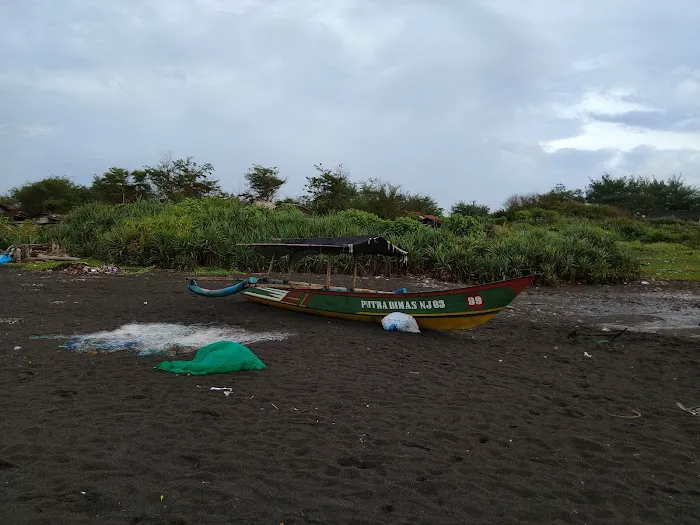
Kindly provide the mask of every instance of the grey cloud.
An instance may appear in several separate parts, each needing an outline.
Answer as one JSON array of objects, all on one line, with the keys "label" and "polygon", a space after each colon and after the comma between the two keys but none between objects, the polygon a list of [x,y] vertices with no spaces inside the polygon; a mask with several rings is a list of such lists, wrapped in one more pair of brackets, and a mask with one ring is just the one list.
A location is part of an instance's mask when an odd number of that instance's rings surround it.
[{"label": "grey cloud", "polygon": [[625,174],[638,175],[642,173],[659,178],[664,178],[670,175],[682,175],[688,183],[700,186],[700,152],[688,150],[668,151],[660,152],[648,147],[638,147],[624,155],[619,171]]},{"label": "grey cloud", "polygon": [[[650,115],[626,114],[622,118],[649,127],[697,130],[683,102],[674,100],[671,92],[687,73],[700,66],[699,55],[685,38],[695,34],[700,8],[687,3],[683,18],[667,17],[657,3],[641,0],[631,12],[624,1],[590,4],[585,9],[552,0],[450,1],[411,0],[322,2],[313,0],[228,2],[209,0],[158,0],[109,2],[35,0],[3,3],[0,10],[0,123],[10,130],[39,130],[43,133],[4,133],[0,139],[0,190],[57,172],[87,183],[93,174],[114,165],[133,168],[157,161],[164,151],[213,163],[225,188],[238,189],[242,175],[253,162],[279,166],[290,181],[286,193],[300,193],[314,163],[342,163],[356,180],[378,175],[414,191],[431,193],[446,207],[457,199],[475,199],[497,206],[513,191],[540,191],[559,181],[575,187],[598,175],[615,152],[543,152],[537,142],[575,134],[582,123],[557,117],[550,104],[576,102],[585,91],[628,84],[664,113],[655,122]],[[598,66],[575,69],[571,64],[588,60]],[[680,0],[664,3],[669,10],[680,8]],[[691,156],[678,155],[678,163],[691,162]],[[649,167],[649,160],[629,160]]]},{"label": "grey cloud", "polygon": [[676,110],[674,111],[633,111],[617,115],[606,115],[602,114],[588,113],[588,116],[595,120],[606,122],[610,122],[617,123],[629,126],[638,127],[655,130],[668,131],[700,132],[700,112],[694,110],[688,111]]}]

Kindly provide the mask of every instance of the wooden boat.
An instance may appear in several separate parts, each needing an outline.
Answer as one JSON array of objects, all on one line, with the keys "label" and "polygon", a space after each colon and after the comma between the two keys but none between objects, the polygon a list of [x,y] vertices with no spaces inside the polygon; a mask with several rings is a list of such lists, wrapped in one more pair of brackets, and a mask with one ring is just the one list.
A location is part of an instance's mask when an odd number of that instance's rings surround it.
[{"label": "wooden boat", "polygon": [[[535,279],[534,275],[485,284],[437,291],[410,292],[403,288],[392,291],[381,291],[357,288],[357,257],[363,255],[377,255],[407,259],[408,253],[393,245],[385,237],[359,237],[279,240],[275,242],[246,244],[271,257],[289,256],[291,267],[299,258],[311,255],[326,254],[328,258],[325,286],[290,281],[274,280],[267,276],[260,279],[254,276],[240,280],[233,285],[222,289],[210,290],[199,287],[195,280],[191,279],[188,289],[195,294],[211,297],[221,297],[239,293],[249,301],[294,311],[335,318],[379,323],[383,317],[392,312],[402,312],[413,316],[422,330],[450,330],[471,329],[490,320],[513,301]],[[344,253],[352,255],[355,260],[355,268],[352,288],[333,287],[330,283],[331,256]]]}]

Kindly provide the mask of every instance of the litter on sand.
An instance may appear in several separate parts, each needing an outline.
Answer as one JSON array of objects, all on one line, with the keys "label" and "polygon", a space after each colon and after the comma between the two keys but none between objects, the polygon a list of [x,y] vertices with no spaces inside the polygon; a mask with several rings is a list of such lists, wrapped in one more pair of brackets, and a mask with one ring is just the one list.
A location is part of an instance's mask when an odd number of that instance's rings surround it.
[{"label": "litter on sand", "polygon": [[612,332],[608,327],[602,329],[604,333],[600,334],[596,332],[587,332],[576,329],[569,333],[567,337],[571,342],[576,343],[581,342],[581,339],[589,340],[598,343],[608,343],[614,341],[626,332],[628,328],[622,329],[616,332]]},{"label": "litter on sand", "polygon": [[92,266],[86,263],[65,263],[53,268],[53,272],[59,272],[72,275],[87,274],[113,274],[118,273],[119,269],[117,266],[111,265]]},{"label": "litter on sand", "polygon": [[695,416],[700,416],[700,406],[686,408],[684,405],[677,401],[676,405],[682,410]]},{"label": "litter on sand", "polygon": [[627,415],[623,414],[622,415],[618,414],[612,414],[612,416],[621,418],[626,419],[635,419],[641,417],[642,415],[639,411],[635,410],[632,410],[632,414],[631,415]]},{"label": "litter on sand", "polygon": [[210,391],[221,391],[225,394],[224,395],[228,397],[232,392],[232,388],[228,387],[210,387]]},{"label": "litter on sand", "polygon": [[204,375],[266,369],[265,364],[251,351],[243,345],[229,341],[219,341],[199,349],[191,361],[163,361],[155,368],[178,374]]},{"label": "litter on sand", "polygon": [[389,314],[382,319],[382,324],[385,330],[390,331],[395,331],[415,333],[419,333],[420,331],[418,324],[415,319],[415,318],[410,315],[400,312],[394,312]]}]

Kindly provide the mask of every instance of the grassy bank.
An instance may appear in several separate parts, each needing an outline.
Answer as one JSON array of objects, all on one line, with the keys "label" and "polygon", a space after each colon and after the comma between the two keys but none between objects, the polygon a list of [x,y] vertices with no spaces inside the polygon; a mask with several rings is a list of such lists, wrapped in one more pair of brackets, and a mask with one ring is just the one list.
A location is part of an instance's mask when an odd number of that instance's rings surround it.
[{"label": "grassy bank", "polygon": [[700,281],[700,249],[695,249],[681,244],[669,243],[659,243],[645,244],[638,242],[627,243],[627,247],[637,256],[641,264],[641,272],[643,277],[648,279],[694,281]]},{"label": "grassy bank", "polygon": [[[362,260],[362,274],[423,275],[459,282],[485,282],[536,272],[543,283],[566,282],[598,283],[626,281],[640,276],[641,266],[631,250],[619,242],[620,236],[590,221],[555,220],[550,224],[542,224],[524,217],[519,220],[485,219],[457,216],[448,218],[441,229],[429,228],[412,219],[383,220],[372,214],[351,210],[328,216],[307,216],[291,206],[282,206],[272,210],[221,199],[185,200],[176,204],[150,201],[116,206],[94,204],[78,208],[59,226],[44,230],[30,226],[4,231],[4,244],[55,240],[75,255],[127,266],[191,269],[198,267],[216,267],[244,272],[267,270],[267,261],[250,249],[235,244],[293,237],[326,237],[371,234],[385,235],[410,253],[408,265],[391,264],[379,258]],[[299,262],[294,271],[317,272],[326,269],[322,258],[308,258]],[[351,272],[351,260],[345,256],[334,259],[334,272],[345,273]],[[275,271],[287,271],[287,262],[278,260]]]}]

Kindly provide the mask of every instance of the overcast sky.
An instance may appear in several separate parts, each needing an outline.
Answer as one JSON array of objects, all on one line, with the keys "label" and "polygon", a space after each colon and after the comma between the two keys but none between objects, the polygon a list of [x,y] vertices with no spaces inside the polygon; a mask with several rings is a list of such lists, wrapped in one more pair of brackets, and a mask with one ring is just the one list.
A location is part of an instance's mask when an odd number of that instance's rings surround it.
[{"label": "overcast sky", "polygon": [[694,0],[193,0],[0,0],[0,191],[55,173],[85,184],[112,165],[132,169],[157,162],[166,153],[213,164],[225,190],[242,190],[242,174],[254,163],[277,167],[289,181],[282,192],[287,196],[300,193],[316,162],[331,166],[341,163],[355,181],[375,177],[401,184],[406,190],[432,194],[446,209],[456,200],[477,201],[499,207],[511,193],[546,190],[558,182],[577,188],[605,172],[666,177],[680,173],[692,184],[700,184],[700,2]]}]

